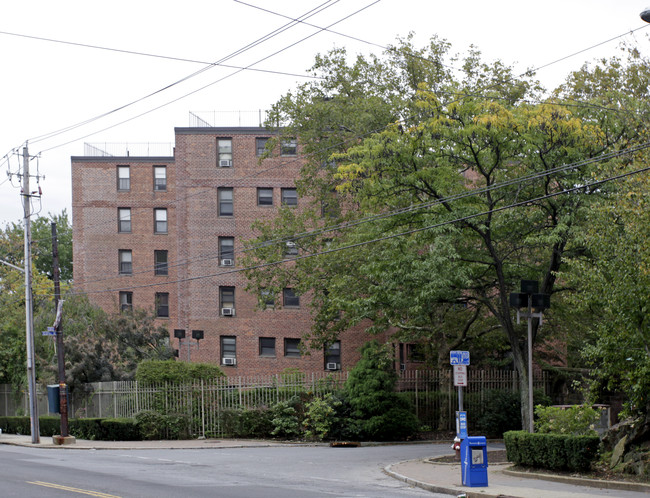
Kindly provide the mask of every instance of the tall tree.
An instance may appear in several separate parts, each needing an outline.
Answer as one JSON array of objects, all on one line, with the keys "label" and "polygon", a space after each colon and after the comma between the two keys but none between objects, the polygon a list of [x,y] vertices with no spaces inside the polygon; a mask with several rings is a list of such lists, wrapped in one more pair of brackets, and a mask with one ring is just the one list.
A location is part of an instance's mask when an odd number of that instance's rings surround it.
[{"label": "tall tree", "polygon": [[[633,141],[632,128],[611,117],[608,109],[557,97],[541,100],[543,90],[529,77],[516,78],[503,63],[485,63],[474,50],[463,59],[460,75],[451,72],[443,62],[450,46],[435,39],[425,50],[415,50],[407,39],[389,51],[385,59],[358,60],[349,67],[343,57],[319,57],[316,69],[325,80],[305,85],[279,102],[275,110],[286,134],[300,137],[310,158],[299,183],[301,195],[313,199],[311,208],[297,212],[285,208],[274,224],[258,224],[261,235],[254,243],[249,263],[282,259],[283,246],[268,241],[293,240],[304,254],[319,254],[288,265],[267,267],[250,271],[251,286],[276,292],[288,285],[311,294],[314,317],[313,337],[327,342],[349,327],[369,320],[368,331],[397,330],[397,337],[426,340],[438,350],[441,361],[452,348],[497,326],[509,343],[513,364],[519,373],[523,426],[528,426],[528,386],[525,327],[515,324],[508,299],[522,278],[541,281],[540,291],[549,295],[556,291],[556,276],[566,255],[583,248],[573,242],[593,201],[607,190],[604,186],[597,192],[585,188],[563,193],[578,186],[586,186],[602,165],[582,162]],[[367,109],[375,129],[355,128],[357,109]],[[379,105],[363,107],[364,92],[353,93],[355,88],[364,88]],[[539,328],[536,322],[533,335],[535,341]],[[349,246],[344,252],[330,251]]]}]

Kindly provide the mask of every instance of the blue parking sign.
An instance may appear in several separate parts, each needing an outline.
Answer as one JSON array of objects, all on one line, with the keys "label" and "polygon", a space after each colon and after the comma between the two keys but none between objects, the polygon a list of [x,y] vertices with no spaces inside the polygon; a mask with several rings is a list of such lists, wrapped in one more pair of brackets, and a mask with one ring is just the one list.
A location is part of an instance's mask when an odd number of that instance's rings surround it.
[{"label": "blue parking sign", "polygon": [[469,351],[450,351],[450,365],[470,365],[470,355]]}]

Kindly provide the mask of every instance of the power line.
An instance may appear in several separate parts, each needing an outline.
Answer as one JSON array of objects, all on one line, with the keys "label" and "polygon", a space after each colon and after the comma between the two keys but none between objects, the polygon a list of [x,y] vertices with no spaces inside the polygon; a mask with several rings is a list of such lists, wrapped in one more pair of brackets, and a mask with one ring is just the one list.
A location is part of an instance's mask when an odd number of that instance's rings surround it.
[{"label": "power line", "polygon": [[[530,204],[561,195],[591,188],[609,182],[644,172],[650,171],[650,166],[633,171],[621,174],[549,194],[535,198],[517,202],[504,206],[442,222],[361,242],[309,254],[252,266],[221,271],[217,273],[184,278],[170,281],[126,287],[83,292],[86,294],[111,292],[173,284],[182,282],[214,277],[262,268],[322,255],[333,253],[391,239],[453,224],[483,216]],[[633,152],[645,149],[650,147],[650,142],[634,148]],[[110,280],[118,277],[110,277],[105,279],[97,280],[92,282]],[[628,151],[617,155],[623,155]],[[594,159],[598,161],[604,159]],[[481,192],[471,194],[476,195]]]}]

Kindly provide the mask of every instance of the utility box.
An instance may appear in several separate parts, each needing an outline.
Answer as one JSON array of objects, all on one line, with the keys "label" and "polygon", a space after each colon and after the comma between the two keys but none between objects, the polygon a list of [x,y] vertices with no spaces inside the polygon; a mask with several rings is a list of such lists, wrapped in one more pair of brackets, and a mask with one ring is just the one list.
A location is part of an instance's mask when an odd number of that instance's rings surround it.
[{"label": "utility box", "polygon": [[60,412],[60,388],[58,384],[53,385],[47,385],[48,405],[48,413],[59,414]]},{"label": "utility box", "polygon": [[475,487],[488,486],[487,468],[488,466],[486,437],[482,436],[466,437],[461,443],[460,453],[461,459],[461,474],[463,486]]}]

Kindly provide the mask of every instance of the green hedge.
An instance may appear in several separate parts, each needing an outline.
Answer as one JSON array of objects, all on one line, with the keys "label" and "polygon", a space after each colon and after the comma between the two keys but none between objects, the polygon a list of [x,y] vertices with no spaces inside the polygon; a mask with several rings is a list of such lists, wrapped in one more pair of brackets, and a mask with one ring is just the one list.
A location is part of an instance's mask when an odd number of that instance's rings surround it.
[{"label": "green hedge", "polygon": [[[134,419],[117,419],[85,418],[83,419],[70,419],[68,424],[69,434],[79,439],[98,440],[140,440],[140,431]],[[5,434],[21,434],[26,435],[31,433],[30,417],[0,417],[0,427]],[[39,431],[41,437],[49,437],[60,434],[60,417],[52,416],[40,416],[39,421]]]},{"label": "green hedge", "polygon": [[596,459],[600,440],[598,436],[576,436],[570,435],[529,433],[525,431],[509,431],[504,434],[504,438],[508,460],[519,465],[555,470],[585,471],[589,469],[592,462]]},{"label": "green hedge", "polygon": [[139,363],[136,372],[136,381],[148,384],[169,383],[179,383],[190,382],[200,380],[211,380],[226,376],[219,366],[213,364],[199,363],[192,363],[170,360],[147,360]]}]

